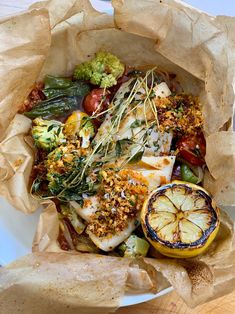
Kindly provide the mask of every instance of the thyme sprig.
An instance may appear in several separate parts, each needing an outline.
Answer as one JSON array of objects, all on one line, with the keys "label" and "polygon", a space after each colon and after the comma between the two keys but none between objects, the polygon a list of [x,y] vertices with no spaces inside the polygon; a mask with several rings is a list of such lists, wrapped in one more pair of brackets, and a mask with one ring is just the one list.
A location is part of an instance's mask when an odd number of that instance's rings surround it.
[{"label": "thyme sprig", "polygon": [[[144,116],[144,124],[134,136],[129,147],[130,152],[121,157],[122,163],[121,168],[125,167],[129,162],[133,160],[135,156],[140,156],[148,142],[148,139],[154,127],[159,125],[156,106],[152,98],[155,80],[154,74],[155,68],[147,71],[143,77],[136,77],[127,82],[131,88],[126,97],[121,102],[114,98],[107,109],[102,112],[97,111],[88,119],[97,119],[106,114],[110,122],[109,127],[105,130],[105,134],[98,141],[96,136],[91,143],[92,151],[82,161],[79,167],[74,167],[70,173],[65,175],[62,183],[60,187],[60,191],[57,195],[49,196],[44,196],[41,198],[51,198],[56,197],[63,200],[69,195],[72,197],[77,190],[79,195],[84,191],[89,192],[89,189],[95,190],[94,186],[99,182],[97,181],[90,185],[87,182],[87,178],[104,164],[115,158],[115,142],[117,142],[116,136],[120,129],[121,121],[135,112],[139,105],[143,106]],[[155,118],[154,121],[149,121],[147,115],[148,110],[152,111]],[[135,99],[137,94],[141,94],[144,98],[137,101]],[[151,83],[149,87],[149,77]]]}]

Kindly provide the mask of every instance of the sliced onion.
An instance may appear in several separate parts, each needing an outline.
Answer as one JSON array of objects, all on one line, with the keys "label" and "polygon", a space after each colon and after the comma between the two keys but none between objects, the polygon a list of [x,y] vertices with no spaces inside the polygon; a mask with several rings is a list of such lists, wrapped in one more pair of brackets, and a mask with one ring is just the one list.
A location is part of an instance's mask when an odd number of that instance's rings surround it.
[{"label": "sliced onion", "polygon": [[62,230],[65,238],[71,250],[74,250],[74,247],[72,239],[68,228],[66,224],[62,219],[60,222],[61,226],[62,224],[61,229]]},{"label": "sliced onion", "polygon": [[196,184],[201,183],[204,177],[204,172],[202,168],[203,167],[197,166],[191,166],[190,164],[190,168],[193,172],[198,178],[198,180]]}]

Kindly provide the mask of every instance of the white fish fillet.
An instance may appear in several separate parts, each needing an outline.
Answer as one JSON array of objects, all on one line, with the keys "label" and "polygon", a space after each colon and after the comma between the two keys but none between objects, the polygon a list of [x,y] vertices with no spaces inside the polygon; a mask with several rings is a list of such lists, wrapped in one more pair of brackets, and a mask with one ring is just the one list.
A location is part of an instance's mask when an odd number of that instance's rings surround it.
[{"label": "white fish fillet", "polygon": [[[134,165],[135,170],[142,174],[147,180],[149,185],[148,189],[151,191],[158,187],[159,186],[164,184],[168,182],[170,182],[175,161],[175,156],[151,156],[149,157],[143,156],[141,160],[138,164]],[[132,167],[130,164],[130,168]]]},{"label": "white fish fillet", "polygon": [[117,234],[107,237],[98,237],[93,233],[87,230],[87,233],[92,241],[94,242],[94,244],[102,250],[107,252],[110,251],[111,251],[121,243],[128,238],[135,229],[136,228],[136,224],[135,223],[136,219],[132,219],[134,220],[131,220],[126,228],[122,231]]},{"label": "white fish fillet", "polygon": [[[74,207],[78,215],[84,219],[85,221],[89,222],[91,221],[91,217],[99,208],[99,202],[97,197],[96,196],[92,196],[86,199],[85,198],[85,203],[83,207],[82,207],[75,201],[71,201],[70,203],[72,207]],[[87,206],[86,204],[87,201]]]}]

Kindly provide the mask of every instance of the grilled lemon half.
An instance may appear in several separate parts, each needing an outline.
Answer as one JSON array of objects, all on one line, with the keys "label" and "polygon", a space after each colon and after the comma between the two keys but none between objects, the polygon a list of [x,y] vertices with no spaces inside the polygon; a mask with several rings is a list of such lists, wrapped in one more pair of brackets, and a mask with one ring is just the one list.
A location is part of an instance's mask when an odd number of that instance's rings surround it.
[{"label": "grilled lemon half", "polygon": [[214,239],[219,229],[219,210],[216,206],[214,200],[209,196],[208,192],[201,187],[193,184],[181,181],[173,181],[172,183],[164,185],[153,191],[145,202],[141,214],[141,223],[146,237],[153,246],[161,253],[167,256],[178,258],[187,258],[196,256],[202,253],[211,243]]}]

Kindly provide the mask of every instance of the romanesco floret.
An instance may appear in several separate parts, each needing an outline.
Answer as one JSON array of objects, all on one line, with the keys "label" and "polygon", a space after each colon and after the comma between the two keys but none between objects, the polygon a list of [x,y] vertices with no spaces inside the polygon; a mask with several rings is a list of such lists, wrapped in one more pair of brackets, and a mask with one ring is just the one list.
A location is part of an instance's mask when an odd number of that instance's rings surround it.
[{"label": "romanesco floret", "polygon": [[34,126],[33,124],[32,131],[32,136],[37,147],[45,150],[50,151],[61,144],[66,142],[66,140],[62,131],[64,125],[60,122],[55,120],[44,120],[40,117],[33,120]]},{"label": "romanesco floret", "polygon": [[103,77],[101,73],[97,72],[93,72],[93,73],[90,79],[90,82],[95,85],[100,85],[101,80],[102,82],[102,77]]},{"label": "romanesco floret", "polygon": [[112,87],[112,86],[117,84],[117,82],[113,75],[112,74],[108,74],[108,75],[103,76],[100,83],[100,87],[105,88],[107,88]]},{"label": "romanesco floret", "polygon": [[77,66],[74,73],[74,77],[77,79],[89,80],[92,84],[97,85],[103,88],[108,88],[112,86],[117,84],[117,79],[124,73],[125,67],[117,57],[110,53],[102,51],[99,51],[91,61],[85,62]]},{"label": "romanesco floret", "polygon": [[79,69],[78,66],[75,70],[74,75],[75,78],[83,80],[90,80],[90,77],[91,79],[93,73],[91,65],[89,62],[85,62],[79,65]]}]

